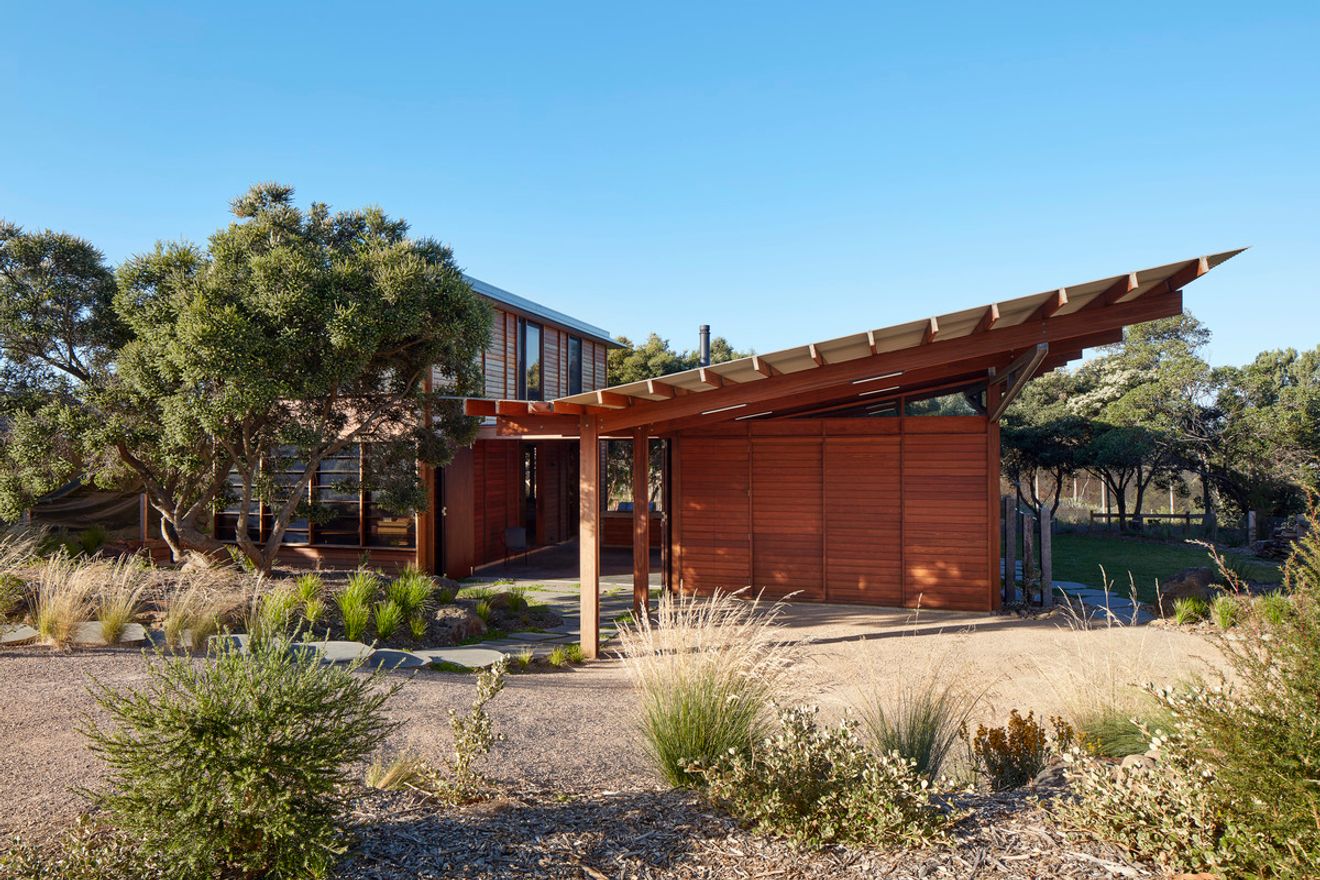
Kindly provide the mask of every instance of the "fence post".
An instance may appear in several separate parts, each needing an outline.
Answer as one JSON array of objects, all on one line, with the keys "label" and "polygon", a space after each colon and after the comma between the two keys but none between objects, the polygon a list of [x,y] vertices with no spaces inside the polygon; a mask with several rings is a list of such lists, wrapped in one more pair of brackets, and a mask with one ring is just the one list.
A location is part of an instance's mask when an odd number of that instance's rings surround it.
[{"label": "fence post", "polygon": [[1004,508],[1003,520],[1005,533],[1004,574],[1003,580],[1004,588],[1004,600],[1007,605],[1016,601],[1017,526],[1017,519],[1016,498],[1009,496],[1003,496],[1002,501]]},{"label": "fence post", "polygon": [[1253,509],[1247,512],[1246,538],[1246,542],[1249,546],[1253,541],[1257,540],[1257,514]]},{"label": "fence post", "polygon": [[1052,521],[1050,509],[1042,504],[1040,518],[1041,588],[1042,592],[1042,607],[1048,608],[1054,605],[1052,573]]}]

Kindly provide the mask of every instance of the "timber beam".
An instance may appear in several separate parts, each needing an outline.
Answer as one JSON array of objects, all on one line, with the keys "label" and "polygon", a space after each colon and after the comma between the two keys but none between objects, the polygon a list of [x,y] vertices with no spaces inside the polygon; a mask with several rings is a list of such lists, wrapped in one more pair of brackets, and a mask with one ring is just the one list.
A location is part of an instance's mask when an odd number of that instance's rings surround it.
[{"label": "timber beam", "polygon": [[1009,326],[997,326],[982,333],[954,338],[941,338],[921,347],[886,352],[782,375],[762,381],[745,383],[665,401],[637,401],[634,406],[601,415],[601,429],[612,434],[662,420],[668,421],[708,413],[728,407],[767,409],[765,404],[797,394],[839,386],[861,378],[894,371],[910,372],[1029,348],[1040,342],[1075,348],[1069,341],[1105,331],[1121,331],[1124,326],[1176,315],[1182,311],[1181,290],[1148,295],[1092,312],[1078,312],[1056,316],[1046,321],[1031,321]]}]

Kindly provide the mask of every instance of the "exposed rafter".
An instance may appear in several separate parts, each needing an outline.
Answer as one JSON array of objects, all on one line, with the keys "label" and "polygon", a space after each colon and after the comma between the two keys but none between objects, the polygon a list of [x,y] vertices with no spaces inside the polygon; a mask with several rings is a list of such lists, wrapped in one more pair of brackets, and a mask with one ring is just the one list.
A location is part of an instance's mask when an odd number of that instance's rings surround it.
[{"label": "exposed rafter", "polygon": [[935,341],[939,334],[940,330],[937,317],[930,317],[923,332],[922,343],[924,345]]},{"label": "exposed rafter", "polygon": [[672,399],[676,394],[676,390],[674,386],[668,384],[655,379],[651,379],[647,381],[647,393],[654,397],[660,397],[666,399]]},{"label": "exposed rafter", "polygon": [[824,357],[820,352],[816,344],[812,343],[808,347],[810,357],[817,367],[825,366],[827,362]]},{"label": "exposed rafter", "polygon": [[717,389],[725,386],[726,380],[720,375],[708,368],[703,367],[698,370],[698,379],[699,383],[708,387]]},{"label": "exposed rafter", "polygon": [[994,328],[1000,319],[1000,311],[997,303],[992,303],[986,309],[973,331],[973,333],[982,333]]},{"label": "exposed rafter", "polygon": [[780,370],[764,360],[761,356],[753,355],[751,359],[751,365],[753,370],[766,378],[770,378],[781,374]]},{"label": "exposed rafter", "polygon": [[1028,321],[1044,320],[1051,317],[1068,304],[1069,300],[1066,288],[1061,288],[1052,293],[1036,310],[1028,319]]}]

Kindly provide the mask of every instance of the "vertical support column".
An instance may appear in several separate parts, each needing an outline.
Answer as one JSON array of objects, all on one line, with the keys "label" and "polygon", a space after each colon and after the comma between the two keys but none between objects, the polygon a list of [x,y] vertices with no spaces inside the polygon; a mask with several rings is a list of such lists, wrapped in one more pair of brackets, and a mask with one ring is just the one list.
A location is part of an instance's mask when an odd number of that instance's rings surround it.
[{"label": "vertical support column", "polygon": [[[1000,589],[1001,554],[1000,549],[1001,526],[1000,514],[1003,509],[1000,494],[1000,475],[1001,441],[1000,426],[997,420],[987,418],[986,430],[986,455],[987,471],[986,508],[988,525],[987,548],[988,555],[989,607],[993,611],[1001,608],[1005,597],[1011,595],[1009,591]],[[1000,386],[992,373],[986,392],[986,407],[988,413],[994,413],[999,407],[1002,394]],[[1004,583],[1009,582],[1006,576]]]},{"label": "vertical support column", "polygon": [[1052,519],[1049,506],[1042,502],[1040,517],[1040,542],[1042,607],[1047,608],[1054,607],[1052,572]]},{"label": "vertical support column", "polygon": [[1024,599],[1029,602],[1033,599],[1029,582],[1037,579],[1037,568],[1035,550],[1035,536],[1036,518],[1029,513],[1025,513],[1022,518],[1021,523],[1023,567],[1023,589]]},{"label": "vertical support column", "polygon": [[1015,496],[1007,495],[1003,497],[1004,513],[1003,517],[1004,531],[1004,602],[1012,604],[1016,601],[1017,527],[1018,520]]},{"label": "vertical support column", "polygon": [[426,510],[415,514],[415,564],[422,571],[430,573],[440,573],[435,571],[438,549],[435,545],[436,527],[436,518],[440,515],[439,506],[441,502],[435,490],[435,467],[423,463],[419,467],[420,478],[425,488],[427,503]]},{"label": "vertical support column", "polygon": [[632,442],[633,452],[632,462],[633,540],[633,612],[635,621],[640,622],[649,612],[650,510],[649,498],[650,492],[649,468],[650,464],[649,445],[649,434],[646,426],[635,429]]},{"label": "vertical support column", "polygon": [[583,415],[580,422],[579,459],[579,527],[580,562],[580,646],[586,659],[595,659],[599,652],[599,595],[601,520],[599,491],[600,479],[599,430],[598,416]]}]

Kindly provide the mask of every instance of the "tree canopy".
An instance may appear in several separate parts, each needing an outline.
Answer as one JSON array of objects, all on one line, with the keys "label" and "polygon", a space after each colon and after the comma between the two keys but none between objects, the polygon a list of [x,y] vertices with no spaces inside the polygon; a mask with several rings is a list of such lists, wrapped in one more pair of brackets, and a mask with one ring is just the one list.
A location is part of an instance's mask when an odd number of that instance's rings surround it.
[{"label": "tree canopy", "polygon": [[[669,341],[652,332],[642,344],[636,345],[628,337],[620,336],[616,338],[623,348],[613,349],[608,353],[608,384],[614,385],[654,378],[694,368],[699,366],[699,351],[689,350],[680,352],[673,349]],[[749,356],[752,352],[741,352],[734,349],[724,337],[716,337],[710,341],[711,363],[720,363]]]},{"label": "tree canopy", "polygon": [[[25,234],[10,226],[16,269],[0,274],[0,314],[5,320],[6,395],[12,409],[0,450],[6,462],[29,461],[43,450],[37,425],[52,425],[49,474],[19,474],[0,485],[0,506],[12,512],[76,468],[104,486],[140,482],[173,550],[218,548],[206,525],[216,508],[238,502],[238,543],[245,556],[268,569],[292,517],[318,515],[306,492],[321,460],[353,445],[368,449],[364,479],[387,506],[403,512],[425,506],[415,463],[444,464],[475,435],[475,424],[451,397],[480,391],[479,355],[489,340],[490,309],[465,283],[449,248],[429,239],[409,239],[407,225],[376,208],[334,213],[321,202],[300,211],[288,186],[262,183],[232,203],[235,221],[211,236],[206,247],[166,242],[120,265],[113,284],[98,252],[71,238],[71,258],[61,263],[19,259],[56,233]],[[261,501],[273,517],[259,530],[255,514]]]}]

